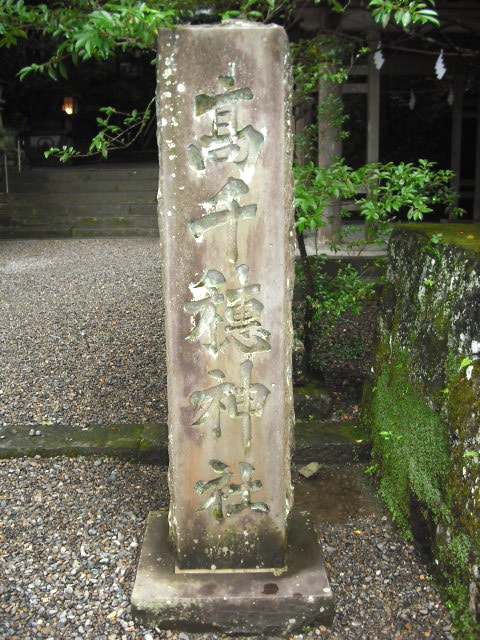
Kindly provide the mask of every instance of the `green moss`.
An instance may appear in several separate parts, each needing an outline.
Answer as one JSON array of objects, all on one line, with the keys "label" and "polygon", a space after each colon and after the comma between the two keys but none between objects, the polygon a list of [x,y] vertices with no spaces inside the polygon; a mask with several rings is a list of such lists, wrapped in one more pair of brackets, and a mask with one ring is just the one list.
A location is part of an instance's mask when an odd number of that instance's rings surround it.
[{"label": "green moss", "polygon": [[333,420],[329,421],[321,420],[305,421],[297,420],[295,426],[295,438],[296,442],[306,444],[313,443],[314,446],[319,438],[323,438],[340,443],[347,443],[352,445],[362,443],[369,438],[369,433],[364,429],[363,425],[355,421],[343,421]]},{"label": "green moss", "polygon": [[437,542],[437,558],[441,583],[439,585],[446,604],[450,610],[457,637],[463,640],[476,640],[480,635],[480,624],[474,620],[474,616],[470,609],[470,597],[469,588],[465,578],[469,573],[472,562],[472,557],[476,552],[478,560],[478,547],[476,551],[470,538],[464,534],[457,534]]},{"label": "green moss", "polygon": [[131,224],[130,220],[126,218],[115,218],[117,219],[112,219],[110,223],[112,227],[120,227],[122,228],[129,227]]},{"label": "green moss", "polygon": [[448,403],[447,403],[449,418],[454,428],[460,429],[464,426],[472,423],[471,419],[473,416],[473,428],[471,432],[466,431],[460,434],[463,438],[474,437],[478,428],[478,422],[477,421],[480,416],[480,363],[478,360],[471,362],[471,369],[467,378],[467,366],[462,367],[461,362],[464,356],[458,356],[450,359],[450,368],[454,362],[455,369],[452,373],[448,383]]},{"label": "green moss", "polygon": [[304,385],[298,386],[295,387],[295,394],[302,394],[306,396],[312,397],[325,395],[327,393],[325,389],[317,384],[316,382],[311,382]]},{"label": "green moss", "polygon": [[461,356],[451,360],[456,363],[455,371],[451,375],[446,392],[446,409],[452,431],[456,434],[456,446],[453,453],[453,467],[449,485],[449,492],[455,507],[455,520],[473,540],[480,539],[480,520],[478,516],[478,509],[475,505],[480,497],[480,466],[478,460],[478,442],[480,415],[480,361],[473,361],[467,376],[467,367],[459,367]]},{"label": "green moss", "polygon": [[[449,427],[426,403],[410,375],[413,364],[407,352],[394,349],[395,359],[383,361],[383,368],[377,380],[377,386],[367,390],[364,397],[367,416],[371,426],[376,466],[380,474],[380,492],[397,523],[408,538],[414,537],[412,527],[418,515],[412,512],[412,504],[418,504],[424,521],[437,524],[433,553],[436,561],[435,570],[437,584],[450,611],[458,637],[464,640],[473,640],[479,636],[480,626],[475,620],[470,608],[469,578],[472,566],[479,563],[478,531],[473,524],[478,520],[469,516],[472,497],[469,493],[470,482],[465,482],[464,473],[476,461],[464,459],[465,447],[459,444],[452,451],[449,428],[456,433],[460,442],[467,443],[476,433],[479,411],[479,399],[476,361],[467,382],[465,368],[459,369],[462,357],[449,352],[445,364],[447,386],[444,390],[444,405]],[[480,473],[478,466],[472,473]]]},{"label": "green moss", "polygon": [[372,396],[372,405],[369,414],[372,421],[372,437],[374,449],[374,457],[378,464],[381,473],[380,492],[396,521],[407,536],[412,537],[411,528],[411,503],[413,497],[419,503],[426,516],[437,522],[445,512],[442,496],[443,487],[450,465],[450,448],[446,428],[439,416],[427,405],[408,375],[408,359],[405,353],[394,362],[385,366],[377,381],[377,386]]},{"label": "green moss", "polygon": [[100,222],[98,218],[94,217],[84,217],[86,218],[79,219],[76,223],[78,227],[94,227],[98,226]]},{"label": "green moss", "polygon": [[470,251],[476,254],[480,254],[480,226],[477,224],[445,224],[425,223],[420,223],[400,224],[395,229],[412,231],[424,235],[429,239],[436,234],[442,233],[443,238],[442,244],[452,244],[456,246]]},{"label": "green moss", "polygon": [[139,444],[140,451],[148,451],[154,448],[158,448],[160,443],[167,443],[168,439],[168,428],[166,424],[151,423],[142,425],[142,432]]},{"label": "green moss", "polygon": [[431,321],[432,326],[438,335],[446,336],[451,326],[451,308],[452,302],[449,298],[445,298],[442,305],[435,305],[435,314],[432,314]]}]

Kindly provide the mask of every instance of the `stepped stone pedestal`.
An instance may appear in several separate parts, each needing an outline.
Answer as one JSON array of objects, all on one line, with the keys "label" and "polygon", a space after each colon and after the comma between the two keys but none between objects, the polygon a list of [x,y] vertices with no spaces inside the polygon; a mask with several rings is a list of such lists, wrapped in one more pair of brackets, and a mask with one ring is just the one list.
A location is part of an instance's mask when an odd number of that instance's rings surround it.
[{"label": "stepped stone pedestal", "polygon": [[159,220],[162,246],[166,316],[169,421],[169,481],[171,497],[169,515],[150,515],[131,602],[137,617],[158,626],[240,633],[287,632],[318,621],[327,622],[332,614],[332,599],[313,525],[292,513],[293,497],[290,470],[294,420],[292,382],[292,342],[291,303],[294,275],[291,84],[288,41],[283,30],[276,26],[237,22],[211,26],[186,27],[160,32],[157,101],[160,159]]},{"label": "stepped stone pedestal", "polygon": [[325,571],[323,557],[313,523],[307,515],[294,513],[288,528],[287,570],[275,572],[217,571],[179,573],[175,571],[175,554],[168,537],[168,522],[166,512],[150,512],[141,553],[133,597],[133,614],[147,626],[196,632],[217,632],[239,634],[287,635],[315,624],[331,625],[334,615],[332,594]]}]

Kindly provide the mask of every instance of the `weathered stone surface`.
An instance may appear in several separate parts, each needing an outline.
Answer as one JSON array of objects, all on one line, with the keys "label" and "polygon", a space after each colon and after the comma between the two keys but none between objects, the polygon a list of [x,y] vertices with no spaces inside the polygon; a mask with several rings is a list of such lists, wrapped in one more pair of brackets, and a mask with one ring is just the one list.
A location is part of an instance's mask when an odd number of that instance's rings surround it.
[{"label": "weathered stone surface", "polygon": [[332,420],[328,421],[310,420],[305,422],[297,421],[295,431],[295,448],[293,459],[296,465],[307,464],[311,462],[318,462],[325,465],[337,465],[357,461],[369,461],[371,452],[370,439],[366,434],[363,426],[354,421],[346,421]]},{"label": "weathered stone surface", "polygon": [[297,419],[323,419],[330,418],[332,414],[332,409],[333,401],[328,391],[324,388],[315,384],[310,384],[304,386],[296,387],[294,397],[295,415]]},{"label": "weathered stone surface", "polygon": [[285,529],[292,498],[290,475],[290,444],[293,422],[291,375],[291,304],[294,245],[291,164],[292,147],[288,42],[280,27],[235,22],[222,25],[177,28],[159,34],[158,97],[160,166],[159,217],[164,269],[164,295],[166,311],[170,455],[171,533],[176,542],[179,566],[185,569],[280,567],[284,565]]},{"label": "weathered stone surface", "polygon": [[162,464],[168,464],[167,442],[167,427],[163,424],[119,424],[117,425],[90,425],[86,428],[57,425],[39,426],[39,429],[33,429],[29,426],[18,425],[12,426],[0,426],[0,459],[7,458],[39,455],[44,457],[57,456],[97,456],[102,455]]},{"label": "weathered stone surface", "polygon": [[[401,226],[395,230],[389,245],[389,284],[386,288],[380,322],[380,338],[373,380],[366,390],[363,409],[371,425],[374,451],[382,475],[380,489],[400,524],[429,533],[438,572],[445,585],[447,596],[454,604],[453,610],[465,614],[469,611],[480,620],[480,606],[478,568],[480,561],[480,513],[478,507],[480,492],[480,233],[477,225],[422,225]],[[465,638],[471,630],[463,627]],[[466,624],[467,614],[458,623]]]},{"label": "weathered stone surface", "polygon": [[301,385],[305,384],[307,377],[307,370],[305,360],[305,348],[303,342],[297,338],[294,339],[292,354],[292,377],[294,385]]},{"label": "weathered stone surface", "polygon": [[314,461],[298,469],[298,473],[303,477],[308,479],[316,477],[324,466],[324,465],[318,462]]},{"label": "weathered stone surface", "polygon": [[151,512],[149,517],[132,597],[132,614],[146,625],[167,629],[181,629],[196,632],[210,631],[239,634],[286,635],[314,624],[330,625],[333,618],[333,598],[325,572],[323,558],[311,519],[294,512],[289,528],[286,562],[288,569],[284,572],[202,572],[187,573],[175,571],[175,555],[168,539],[167,513]]}]

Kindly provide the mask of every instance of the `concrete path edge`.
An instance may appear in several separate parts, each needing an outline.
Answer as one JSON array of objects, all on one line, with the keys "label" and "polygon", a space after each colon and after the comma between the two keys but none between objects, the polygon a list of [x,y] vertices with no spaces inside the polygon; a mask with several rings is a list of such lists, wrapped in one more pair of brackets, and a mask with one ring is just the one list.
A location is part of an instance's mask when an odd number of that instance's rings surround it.
[{"label": "concrete path edge", "polygon": [[[137,424],[93,425],[86,427],[68,427],[63,425],[15,426],[0,426],[0,459],[21,457],[84,456],[103,456],[164,465],[168,464],[168,429],[165,423]],[[295,463],[304,464],[314,461],[326,464],[339,464],[369,459],[370,445],[362,433],[358,422],[332,421],[297,421],[295,428],[296,447],[293,458]]]}]

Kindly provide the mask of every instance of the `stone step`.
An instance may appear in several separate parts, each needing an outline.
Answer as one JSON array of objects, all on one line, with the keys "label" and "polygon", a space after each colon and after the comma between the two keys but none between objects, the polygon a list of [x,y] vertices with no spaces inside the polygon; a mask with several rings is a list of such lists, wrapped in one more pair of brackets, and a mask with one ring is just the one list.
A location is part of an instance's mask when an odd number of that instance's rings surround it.
[{"label": "stone step", "polygon": [[62,193],[50,192],[21,193],[13,192],[6,194],[1,194],[0,201],[11,210],[18,210],[24,207],[28,210],[54,208],[53,213],[57,209],[63,210],[70,206],[79,206],[88,207],[91,211],[95,211],[95,207],[100,205],[117,204],[129,205],[134,204],[145,204],[156,205],[156,191],[140,189],[136,191],[130,189],[121,191],[119,190],[107,189],[96,192],[83,188]]},{"label": "stone step", "polygon": [[33,208],[29,210],[17,204],[12,208],[6,209],[0,203],[0,216],[4,227],[17,225],[25,227],[32,226],[64,225],[77,226],[81,225],[88,226],[102,226],[114,226],[118,224],[125,226],[156,227],[156,206],[142,203],[138,204],[101,204],[95,207],[91,207],[80,205],[70,205],[68,203],[51,210],[50,216],[46,210]]},{"label": "stone step", "polygon": [[154,228],[128,227],[111,227],[107,226],[90,228],[86,226],[75,227],[58,225],[53,229],[47,226],[12,227],[11,229],[0,229],[0,240],[30,240],[33,238],[36,240],[41,240],[49,238],[118,238],[158,238],[158,229]]},{"label": "stone step", "polygon": [[293,458],[296,465],[304,465],[314,462],[324,465],[336,465],[369,460],[371,451],[371,446],[364,429],[358,420],[343,421],[339,420],[313,420],[311,421],[297,421],[295,428],[295,449]]},{"label": "stone step", "polygon": [[110,219],[79,219],[71,222],[61,223],[56,223],[54,228],[46,224],[31,224],[20,226],[13,221],[11,225],[5,225],[0,230],[0,239],[63,238],[86,238],[115,237],[119,238],[138,237],[158,237],[158,228],[148,220],[145,224],[140,219],[119,217]]},{"label": "stone step", "polygon": [[138,165],[90,165],[78,167],[53,167],[25,169],[20,173],[13,170],[9,173],[9,193],[0,193],[0,238],[90,237],[158,236],[157,209],[158,165],[151,163]]},{"label": "stone step", "polygon": [[115,177],[101,176],[97,179],[93,180],[81,179],[76,179],[66,176],[63,181],[36,178],[36,180],[20,178],[14,181],[9,181],[9,193],[16,194],[64,194],[69,195],[76,192],[87,193],[124,192],[142,192],[147,191],[155,197],[158,185],[158,177],[150,177],[146,178],[141,176],[135,177],[121,176]]},{"label": "stone step", "polygon": [[88,186],[89,191],[122,190],[134,189],[140,190],[147,186],[156,191],[158,183],[158,164],[143,164],[139,165],[96,165],[77,167],[57,167],[24,169],[20,173],[16,171],[10,171],[8,177],[10,193],[29,193],[36,192],[69,193],[73,190],[82,189]]},{"label": "stone step", "polygon": [[[295,415],[297,420],[317,420],[330,418],[332,414],[332,399],[330,393],[324,388],[315,383],[307,384],[294,386],[294,401]],[[294,372],[298,369],[298,365],[294,364]],[[294,382],[295,380],[295,372],[294,374]]]},{"label": "stone step", "polygon": [[133,197],[129,202],[117,197],[117,203],[112,193],[96,202],[92,200],[90,204],[84,204],[65,199],[57,200],[52,195],[45,199],[40,198],[33,200],[25,199],[18,195],[8,194],[9,204],[4,196],[0,196],[0,238],[29,237],[60,237],[135,236],[140,235],[158,237],[156,203],[143,201],[143,194],[137,202]]}]

